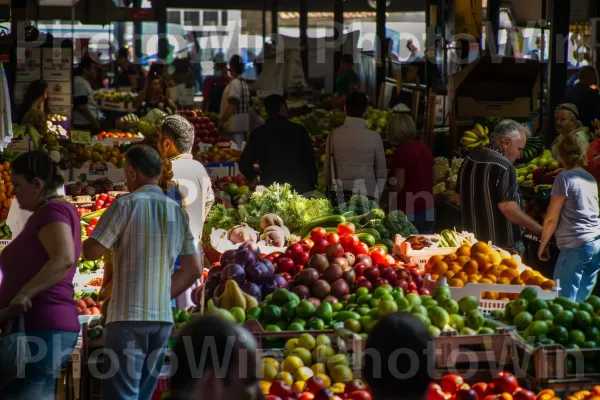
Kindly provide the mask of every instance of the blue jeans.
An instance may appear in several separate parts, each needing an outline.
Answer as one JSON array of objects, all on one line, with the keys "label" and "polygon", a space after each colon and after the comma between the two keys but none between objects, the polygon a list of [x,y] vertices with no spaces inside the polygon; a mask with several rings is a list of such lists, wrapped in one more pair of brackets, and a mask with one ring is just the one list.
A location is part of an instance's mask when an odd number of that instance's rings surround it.
[{"label": "blue jeans", "polygon": [[150,400],[154,392],[164,360],[167,342],[172,330],[173,324],[156,322],[110,322],[104,329],[105,352],[104,359],[104,373],[108,375],[103,380],[102,388],[103,392],[103,399],[110,400]]},{"label": "blue jeans", "polygon": [[407,215],[408,220],[414,225],[417,230],[419,234],[435,234],[435,209],[431,209],[414,214]]},{"label": "blue jeans", "polygon": [[60,331],[27,331],[28,342],[33,360],[25,366],[25,375],[22,379],[18,379],[9,386],[4,392],[0,392],[0,398],[7,400],[49,400],[55,398],[56,382],[58,375],[73,353],[78,337],[78,332]]},{"label": "blue jeans", "polygon": [[597,279],[597,275],[600,270],[600,239],[596,239],[581,246],[576,248],[562,249],[557,261],[554,272],[554,280],[559,281],[560,289],[559,295],[580,303],[587,299],[591,294]]}]

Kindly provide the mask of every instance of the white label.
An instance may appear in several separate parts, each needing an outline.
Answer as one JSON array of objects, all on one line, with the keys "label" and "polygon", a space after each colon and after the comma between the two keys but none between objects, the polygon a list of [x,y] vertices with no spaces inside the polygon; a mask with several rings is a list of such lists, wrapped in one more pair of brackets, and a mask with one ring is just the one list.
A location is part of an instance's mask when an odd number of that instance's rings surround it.
[{"label": "white label", "polygon": [[186,85],[179,85],[178,88],[177,92],[178,92],[177,96],[179,104],[183,106],[193,106],[194,104],[195,89],[193,87],[187,88]]},{"label": "white label", "polygon": [[12,151],[19,152],[23,153],[31,151],[33,148],[33,143],[31,139],[32,138],[19,138],[17,139],[12,139],[10,143],[7,146],[8,149]]},{"label": "white label", "polygon": [[18,47],[16,53],[17,62],[16,67],[16,82],[31,82],[41,78],[41,48],[32,48]]},{"label": "white label", "polygon": [[73,179],[77,181],[84,180],[87,182],[94,181],[103,178],[107,178],[113,182],[120,182],[125,180],[124,169],[117,169],[112,163],[104,162],[93,162],[89,161],[84,163],[80,169],[73,169]]},{"label": "white label", "polygon": [[67,82],[48,82],[48,102],[50,107],[57,106],[70,106],[72,101],[71,92],[71,81]]},{"label": "white label", "polygon": [[448,101],[447,97],[440,95],[436,95],[435,116],[435,126],[441,126],[445,125],[446,117],[448,113]]},{"label": "white label", "polygon": [[72,58],[72,53],[71,49],[63,48],[43,48],[43,79],[50,81],[71,82]]}]

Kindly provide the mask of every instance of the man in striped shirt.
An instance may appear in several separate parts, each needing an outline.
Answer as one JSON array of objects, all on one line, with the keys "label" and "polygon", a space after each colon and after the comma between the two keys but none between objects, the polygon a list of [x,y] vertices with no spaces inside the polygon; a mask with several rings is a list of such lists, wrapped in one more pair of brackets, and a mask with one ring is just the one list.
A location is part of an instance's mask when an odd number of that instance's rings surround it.
[{"label": "man in striped shirt", "polygon": [[[112,249],[114,257],[113,289],[107,312],[107,324],[104,332],[105,348],[115,354],[104,358],[106,371],[116,371],[116,375],[103,380],[103,398],[113,400],[151,399],[164,358],[164,353],[157,356],[156,352],[166,347],[174,323],[170,300],[182,293],[201,277],[202,269],[194,238],[190,231],[188,217],[177,203],[166,196],[158,185],[162,167],[162,161],[158,153],[150,147],[138,145],[127,151],[125,170],[128,187],[131,193],[117,198],[103,215],[91,236],[83,245],[84,259],[97,260]],[[171,276],[175,259],[179,256],[181,269]]]},{"label": "man in striped shirt", "polygon": [[523,228],[537,235],[541,235],[542,227],[521,209],[522,200],[513,163],[519,158],[529,132],[527,128],[513,120],[506,120],[498,124],[491,136],[489,145],[472,151],[465,159],[458,174],[457,191],[460,195],[463,229],[473,233],[478,240],[491,241],[495,245],[521,254],[525,252],[523,240]]}]

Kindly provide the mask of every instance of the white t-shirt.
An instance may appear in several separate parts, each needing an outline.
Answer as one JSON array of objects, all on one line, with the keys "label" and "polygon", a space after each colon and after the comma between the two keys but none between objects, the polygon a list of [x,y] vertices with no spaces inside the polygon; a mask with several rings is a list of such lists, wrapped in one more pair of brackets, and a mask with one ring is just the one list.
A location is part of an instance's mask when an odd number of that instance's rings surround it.
[{"label": "white t-shirt", "polygon": [[[94,93],[92,88],[90,84],[86,79],[81,76],[76,76],[74,79],[74,90],[73,97],[75,98],[84,96],[87,97],[87,105],[90,112],[94,118],[99,119],[100,115],[100,111],[99,107],[94,98]],[[90,123],[84,116],[84,115],[75,108],[73,112],[73,125],[89,125]]]},{"label": "white t-shirt", "polygon": [[225,132],[246,132],[250,130],[250,116],[249,112],[251,106],[250,101],[249,90],[247,90],[244,96],[244,85],[247,89],[247,84],[243,84],[239,78],[236,78],[229,83],[224,92],[221,103],[221,111],[223,113],[230,99],[236,99],[240,101],[240,104],[236,107],[236,111],[234,113],[225,123]]}]

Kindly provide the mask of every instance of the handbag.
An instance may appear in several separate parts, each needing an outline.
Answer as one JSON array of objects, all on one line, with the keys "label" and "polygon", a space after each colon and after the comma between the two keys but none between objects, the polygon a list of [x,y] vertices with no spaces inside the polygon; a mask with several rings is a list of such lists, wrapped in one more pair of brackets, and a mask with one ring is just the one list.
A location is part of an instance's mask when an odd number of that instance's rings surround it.
[{"label": "handbag", "polygon": [[25,367],[28,362],[31,355],[24,326],[24,315],[18,316],[18,330],[12,333],[13,323],[16,318],[12,319],[7,323],[6,328],[0,337],[0,389],[4,388],[18,378],[24,377],[25,373]]}]

